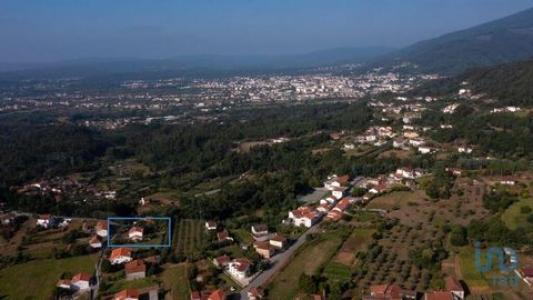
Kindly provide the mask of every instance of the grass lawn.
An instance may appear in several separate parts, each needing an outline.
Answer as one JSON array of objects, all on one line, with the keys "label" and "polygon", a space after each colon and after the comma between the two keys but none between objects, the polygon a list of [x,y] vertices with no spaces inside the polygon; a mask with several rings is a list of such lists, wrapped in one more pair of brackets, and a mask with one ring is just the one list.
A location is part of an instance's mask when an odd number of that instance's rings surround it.
[{"label": "grass lawn", "polygon": [[324,269],[323,274],[326,277],[330,280],[339,281],[346,281],[350,280],[351,276],[351,272],[350,267],[338,262],[330,261]]},{"label": "grass lawn", "polygon": [[176,265],[168,265],[163,268],[165,268],[161,276],[162,282],[163,280],[163,285],[166,290],[170,290],[171,299],[176,300],[188,300],[190,296],[190,289],[187,274],[187,264],[183,263]]},{"label": "grass lawn", "polygon": [[505,223],[507,227],[513,230],[519,227],[527,227],[532,226],[527,221],[528,214],[524,214],[520,212],[521,207],[528,206],[533,209],[533,199],[529,198],[530,199],[523,199],[517,202],[512,205],[502,214],[501,219]]},{"label": "grass lawn", "polygon": [[56,283],[64,272],[69,272],[73,274],[80,272],[86,272],[93,273],[97,259],[97,255],[91,255],[89,256],[80,256],[56,260],[57,259],[50,259],[36,260],[8,267],[4,269],[0,270],[0,298],[5,295],[7,299],[49,299],[54,292]]},{"label": "grass lawn", "polygon": [[480,289],[485,289],[490,288],[483,274],[480,273],[476,268],[475,264],[474,249],[471,247],[465,247],[460,250],[459,255],[459,259],[461,268],[461,272],[463,276],[463,279],[471,290]]},{"label": "grass lawn", "polygon": [[153,278],[148,277],[146,278],[139,279],[133,280],[125,280],[125,279],[113,282],[113,284],[106,290],[106,294],[113,294],[118,292],[124,289],[140,289],[152,286],[158,284],[158,281]]},{"label": "grass lawn", "polygon": [[384,195],[371,200],[367,207],[374,209],[384,209],[388,210],[399,209],[405,206],[410,202],[414,203],[418,202],[424,198],[424,192],[420,191],[415,192],[405,191],[396,191]]},{"label": "grass lawn", "polygon": [[239,228],[241,229],[232,230],[231,229],[230,234],[234,236],[238,242],[246,244],[251,244],[253,241],[252,235],[251,235],[250,231],[243,228]]},{"label": "grass lawn", "polygon": [[299,278],[302,273],[313,274],[330,259],[343,241],[341,237],[333,232],[329,232],[314,240],[309,242],[301,248],[292,260],[275,278],[270,287],[269,296],[270,299],[294,299],[298,292],[298,282]]}]

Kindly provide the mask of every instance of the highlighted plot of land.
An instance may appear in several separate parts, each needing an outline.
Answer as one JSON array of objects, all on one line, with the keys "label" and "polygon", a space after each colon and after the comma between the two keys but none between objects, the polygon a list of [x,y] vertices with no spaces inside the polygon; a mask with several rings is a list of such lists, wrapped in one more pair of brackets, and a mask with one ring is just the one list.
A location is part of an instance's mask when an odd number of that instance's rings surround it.
[{"label": "highlighted plot of land", "polygon": [[109,247],[149,248],[156,247],[170,247],[172,235],[171,228],[171,219],[167,217],[108,217],[108,243]]}]

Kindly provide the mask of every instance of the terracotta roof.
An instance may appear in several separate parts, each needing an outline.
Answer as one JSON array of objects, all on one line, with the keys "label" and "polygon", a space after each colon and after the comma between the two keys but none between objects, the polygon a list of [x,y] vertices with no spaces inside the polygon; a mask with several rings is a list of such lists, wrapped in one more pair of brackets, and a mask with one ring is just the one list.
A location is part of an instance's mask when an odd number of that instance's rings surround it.
[{"label": "terracotta roof", "polygon": [[525,277],[533,277],[533,267],[526,267],[525,269],[524,267],[522,271]]},{"label": "terracotta roof", "polygon": [[107,221],[98,221],[95,227],[98,230],[107,230],[108,226]]},{"label": "terracotta roof", "polygon": [[95,235],[93,236],[92,236],[89,242],[91,244],[96,243],[100,243],[101,241],[99,237],[100,236]]},{"label": "terracotta roof", "polygon": [[257,249],[268,250],[272,249],[269,242],[267,241],[258,241],[254,242],[254,247]]},{"label": "terracotta roof", "polygon": [[274,235],[271,239],[271,240],[279,242],[286,242],[287,239],[283,236],[279,234]]},{"label": "terracotta roof", "polygon": [[383,284],[381,285],[374,285],[370,287],[370,291],[373,299],[374,298],[395,299],[401,299],[401,297],[402,291],[400,287],[394,284]]},{"label": "terracotta roof", "polygon": [[249,260],[245,258],[241,258],[239,259],[235,259],[234,262],[235,269],[239,271],[239,272],[243,272],[247,270],[251,264],[250,260]]},{"label": "terracotta roof", "polygon": [[427,292],[425,295],[425,300],[453,300],[453,296],[452,292],[446,291],[436,291],[432,292]]},{"label": "terracotta roof", "polygon": [[138,298],[140,294],[137,289],[125,289],[115,294],[114,297],[115,300],[122,300],[130,298]]},{"label": "terracotta roof", "polygon": [[343,185],[343,186],[347,184],[350,178],[349,175],[345,175],[341,176],[338,176],[336,180]]},{"label": "terracotta roof", "polygon": [[453,277],[449,276],[445,278],[445,284],[446,290],[451,291],[464,291],[463,287],[457,279]]},{"label": "terracotta roof", "polygon": [[224,300],[225,298],[225,294],[223,290],[219,289],[218,289],[214,291],[209,295],[208,300]]},{"label": "terracotta roof", "polygon": [[146,267],[145,263],[141,260],[137,259],[137,260],[132,261],[125,264],[124,269],[126,274],[133,273],[142,272],[146,272]]},{"label": "terracotta roof", "polygon": [[126,256],[131,257],[131,250],[130,250],[126,248],[119,248],[112,250],[110,258],[111,258],[111,260],[115,259],[122,256]]},{"label": "terracotta roof", "polygon": [[248,291],[248,295],[249,297],[251,296],[257,299],[258,299],[262,298],[264,294],[262,289],[258,288],[252,288]]},{"label": "terracotta roof", "polygon": [[73,276],[72,281],[72,282],[83,281],[90,281],[90,280],[92,276],[90,273],[82,272],[83,273],[79,273]]}]

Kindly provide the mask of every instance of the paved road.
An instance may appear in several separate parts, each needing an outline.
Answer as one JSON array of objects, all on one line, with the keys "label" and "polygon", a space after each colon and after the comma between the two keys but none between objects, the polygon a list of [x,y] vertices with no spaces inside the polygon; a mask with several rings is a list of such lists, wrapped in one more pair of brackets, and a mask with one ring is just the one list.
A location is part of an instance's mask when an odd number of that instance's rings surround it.
[{"label": "paved road", "polygon": [[301,235],[288,249],[281,253],[273,257],[271,260],[272,265],[271,268],[265,271],[260,274],[250,282],[250,284],[243,288],[240,294],[240,300],[247,300],[248,298],[247,293],[250,289],[262,286],[266,283],[288,263],[292,257],[294,253],[299,247],[305,243],[306,239],[309,234],[317,232],[319,223],[317,223]]}]

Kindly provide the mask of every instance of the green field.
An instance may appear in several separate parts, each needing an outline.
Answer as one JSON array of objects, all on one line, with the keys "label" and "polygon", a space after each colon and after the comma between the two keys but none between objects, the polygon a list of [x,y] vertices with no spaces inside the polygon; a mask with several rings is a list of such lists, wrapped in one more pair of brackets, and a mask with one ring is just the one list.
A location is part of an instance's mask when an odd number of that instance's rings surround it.
[{"label": "green field", "polygon": [[472,289],[485,289],[489,287],[489,286],[484,276],[476,269],[475,262],[474,253],[474,249],[470,247],[465,247],[460,250],[459,255],[459,259],[461,268],[461,272],[463,276],[463,280],[467,283],[468,287]]},{"label": "green field", "polygon": [[180,219],[175,226],[173,244],[176,254],[186,256],[189,258],[193,258],[199,254],[204,248],[207,244],[207,236],[205,229],[204,222],[200,220],[186,219]]},{"label": "green field", "polygon": [[346,281],[350,280],[351,276],[351,272],[350,267],[338,262],[330,261],[326,266],[323,271],[323,275],[329,279],[327,280],[342,281]]},{"label": "green field", "polygon": [[125,279],[113,282],[113,284],[107,289],[105,293],[108,294],[113,294],[125,289],[140,289],[156,285],[159,284],[157,283],[159,282],[152,278],[147,277],[145,278],[133,280],[127,280]]},{"label": "green field", "polygon": [[67,272],[74,274],[81,272],[86,272],[93,273],[97,259],[97,255],[81,256],[57,260],[53,259],[34,260],[29,262],[8,267],[4,269],[0,270],[0,298],[5,297],[8,299],[49,299],[55,290],[55,286],[62,274]]},{"label": "green field", "polygon": [[188,264],[184,263],[176,265],[168,265],[164,267],[164,271],[161,275],[161,280],[162,278],[164,288],[169,291],[172,300],[188,300],[190,297],[190,288],[187,273],[187,265]]},{"label": "green field", "polygon": [[505,223],[507,227],[513,230],[519,227],[525,227],[532,226],[527,221],[528,214],[524,214],[520,212],[521,207],[528,206],[533,209],[533,199],[529,198],[530,199],[523,199],[517,202],[512,205],[502,214],[501,219]]},{"label": "green field", "polygon": [[304,273],[309,274],[315,274],[325,263],[329,261],[343,241],[340,235],[333,232],[326,232],[315,240],[309,242],[300,249],[292,260],[274,280],[270,286],[269,299],[276,299],[285,300],[294,299],[298,292],[298,282],[300,275]]}]

